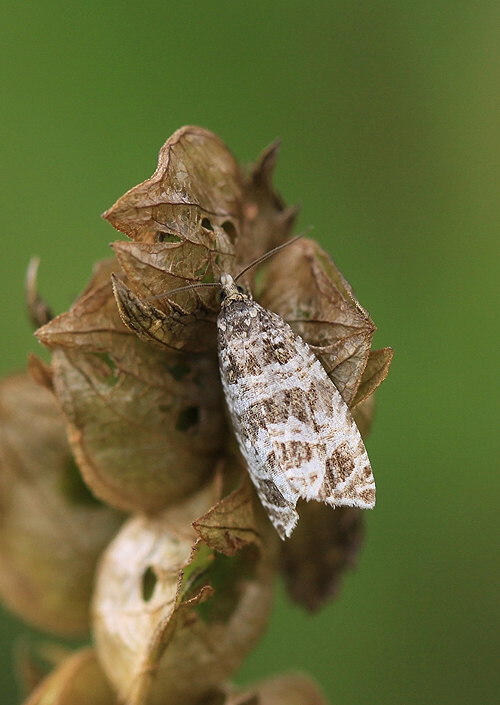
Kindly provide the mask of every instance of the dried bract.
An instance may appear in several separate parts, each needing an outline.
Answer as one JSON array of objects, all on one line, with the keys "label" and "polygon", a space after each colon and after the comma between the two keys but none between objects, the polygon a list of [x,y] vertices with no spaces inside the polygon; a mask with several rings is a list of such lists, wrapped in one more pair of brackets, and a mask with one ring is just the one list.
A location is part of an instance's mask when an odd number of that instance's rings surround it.
[{"label": "dried bract", "polygon": [[105,677],[93,650],[89,648],[76,652],[67,659],[37,687],[35,691],[24,701],[23,705],[116,705],[116,699],[112,689]]},{"label": "dried bract", "polygon": [[84,634],[89,628],[89,604],[96,561],[101,551],[116,532],[122,520],[122,516],[93,497],[82,481],[67,442],[64,419],[51,393],[37,384],[27,375],[16,375],[3,380],[0,387],[0,595],[9,608],[36,627],[62,635]]},{"label": "dried bract", "polygon": [[220,705],[328,705],[327,700],[317,684],[310,678],[302,674],[290,673],[273,677],[258,683],[250,690],[240,691],[227,686]]},{"label": "dried bract", "polygon": [[183,355],[171,350],[158,349],[141,341],[122,323],[113,295],[110,274],[114,271],[124,275],[115,260],[100,263],[90,284],[68,312],[59,316],[37,331],[38,338],[53,350],[52,367],[55,392],[67,418],[71,444],[84,478],[95,494],[111,505],[124,510],[156,511],[177,501],[199,487],[212,471],[225,439],[225,423],[215,354]]},{"label": "dried bract", "polygon": [[[99,570],[94,605],[94,631],[99,657],[108,676],[114,684],[121,700],[130,705],[178,705],[197,702],[211,692],[235,670],[260,637],[267,622],[272,600],[275,565],[276,545],[266,523],[261,527],[256,524],[251,506],[251,495],[227,498],[217,505],[216,483],[184,503],[150,518],[138,517],[129,520],[105,553]],[[190,524],[202,515],[206,517],[197,521],[204,526],[210,525],[208,544],[198,539]],[[217,516],[226,517],[230,508],[233,530],[228,530]],[[214,551],[210,544],[229,547],[227,555]],[[266,537],[264,550],[258,535]]]}]

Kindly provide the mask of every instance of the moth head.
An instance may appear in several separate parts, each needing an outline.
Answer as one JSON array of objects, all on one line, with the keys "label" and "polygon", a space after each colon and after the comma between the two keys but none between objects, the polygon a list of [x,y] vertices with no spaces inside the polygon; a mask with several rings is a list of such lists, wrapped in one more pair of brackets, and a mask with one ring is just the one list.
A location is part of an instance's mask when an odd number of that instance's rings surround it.
[{"label": "moth head", "polygon": [[221,289],[219,295],[219,300],[221,305],[224,306],[233,301],[240,300],[246,300],[251,298],[241,285],[236,284],[232,276],[226,273],[222,273],[220,283]]}]

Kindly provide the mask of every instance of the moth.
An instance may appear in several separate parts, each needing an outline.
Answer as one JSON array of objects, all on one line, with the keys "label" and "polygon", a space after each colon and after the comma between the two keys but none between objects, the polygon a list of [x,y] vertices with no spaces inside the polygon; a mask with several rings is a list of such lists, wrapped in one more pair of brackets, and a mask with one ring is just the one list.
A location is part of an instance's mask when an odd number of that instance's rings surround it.
[{"label": "moth", "polygon": [[279,315],[262,307],[238,286],[230,275],[221,275],[221,309],[217,320],[219,361],[222,384],[234,431],[252,481],[268,515],[282,539],[290,536],[299,518],[296,508],[299,499],[320,501],[332,506],[351,506],[369,510],[375,506],[375,484],[369,459],[359,431],[344,400],[319,361],[306,343]]},{"label": "moth", "polygon": [[259,497],[270,519],[283,540],[290,536],[299,518],[296,508],[299,499],[320,501],[332,506],[349,506],[369,509],[375,506],[375,484],[369,459],[359,431],[344,400],[319,361],[307,344],[279,315],[260,306],[236,281],[252,267],[298,239],[301,234],[269,252],[249,265],[233,279],[228,273],[222,273],[219,283],[200,283],[178,288],[146,301],[171,295],[179,291],[215,285],[220,288],[221,308],[217,320],[220,375],[227,405],[238,444]]}]

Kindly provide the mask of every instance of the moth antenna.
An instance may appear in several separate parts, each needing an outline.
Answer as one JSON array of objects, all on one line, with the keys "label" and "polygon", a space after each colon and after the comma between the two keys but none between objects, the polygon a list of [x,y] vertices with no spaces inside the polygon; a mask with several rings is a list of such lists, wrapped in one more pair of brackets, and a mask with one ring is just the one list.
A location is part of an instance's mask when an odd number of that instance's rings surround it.
[{"label": "moth antenna", "polygon": [[248,271],[262,262],[272,256],[279,251],[291,245],[304,236],[308,232],[313,228],[310,226],[293,238],[278,246],[274,248],[257,259],[250,264],[241,271],[234,279],[235,282]]},{"label": "moth antenna", "polygon": [[166,298],[167,298],[172,294],[182,291],[190,290],[195,288],[216,287],[220,288],[220,283],[211,282],[209,283],[197,283],[180,287],[158,295],[142,299],[140,300],[145,303]]}]

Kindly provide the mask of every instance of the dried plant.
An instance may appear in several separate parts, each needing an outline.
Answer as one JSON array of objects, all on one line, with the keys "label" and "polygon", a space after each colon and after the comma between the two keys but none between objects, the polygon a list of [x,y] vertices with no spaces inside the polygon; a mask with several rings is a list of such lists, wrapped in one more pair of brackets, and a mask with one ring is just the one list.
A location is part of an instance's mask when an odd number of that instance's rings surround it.
[{"label": "dried plant", "polygon": [[[161,149],[156,174],[121,197],[103,216],[131,240],[114,242],[115,257],[96,264],[90,283],[67,312],[53,318],[36,291],[36,265],[30,268],[28,283],[30,317],[40,326],[36,336],[52,353],[50,366],[32,355],[27,374],[9,377],[0,384],[0,595],[18,616],[56,636],[91,632],[94,646],[53,660],[54,670],[34,687],[40,676],[25,654],[22,667],[33,689],[25,704],[94,705],[237,705],[324,704],[324,696],[305,676],[284,675],[243,692],[226,683],[264,631],[272,606],[273,586],[278,570],[284,575],[290,598],[310,610],[317,610],[336,593],[343,571],[354,564],[362,536],[362,511],[351,507],[331,508],[315,502],[299,506],[300,522],[291,537],[282,543],[257,500],[227,420],[217,362],[215,321],[220,307],[214,287],[187,289],[168,299],[160,295],[188,284],[218,282],[223,271],[233,275],[257,258],[289,239],[298,211],[286,207],[271,183],[279,145],[271,145],[248,171],[242,168],[218,137],[199,127],[185,127],[175,133]],[[284,318],[310,345],[351,410],[363,435],[369,431],[373,414],[373,392],[387,375],[393,350],[370,351],[375,326],[330,258],[314,241],[303,238],[247,274],[245,283],[258,301]]]}]

